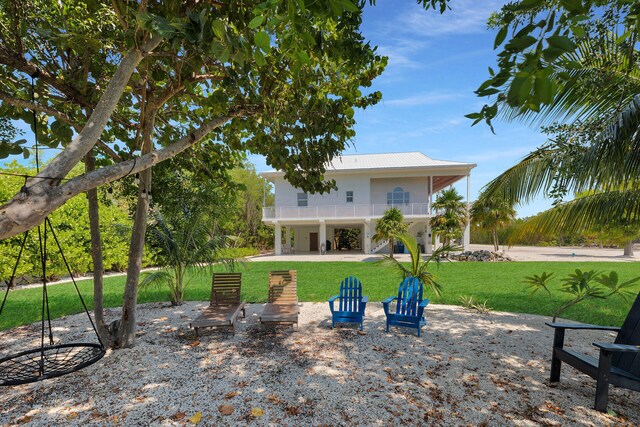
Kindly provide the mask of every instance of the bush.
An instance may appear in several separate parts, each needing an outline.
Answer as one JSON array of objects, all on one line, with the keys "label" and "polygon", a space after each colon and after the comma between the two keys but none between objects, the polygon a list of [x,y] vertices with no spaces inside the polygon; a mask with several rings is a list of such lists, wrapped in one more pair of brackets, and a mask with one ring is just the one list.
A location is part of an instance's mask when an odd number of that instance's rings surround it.
[{"label": "bush", "polygon": [[241,247],[239,248],[227,248],[221,249],[218,253],[220,259],[235,259],[240,258],[257,255],[260,253],[258,249],[249,247]]}]

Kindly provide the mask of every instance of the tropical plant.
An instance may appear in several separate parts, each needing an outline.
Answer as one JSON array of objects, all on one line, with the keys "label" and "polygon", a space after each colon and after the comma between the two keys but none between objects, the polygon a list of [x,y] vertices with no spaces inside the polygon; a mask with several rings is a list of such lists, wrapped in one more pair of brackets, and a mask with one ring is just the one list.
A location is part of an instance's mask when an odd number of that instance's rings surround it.
[{"label": "tropical plant", "polygon": [[411,263],[408,269],[404,264],[395,259],[392,255],[383,257],[378,263],[383,266],[396,270],[403,278],[410,277],[417,277],[423,284],[423,285],[437,296],[441,296],[442,292],[442,286],[436,281],[436,277],[429,269],[432,262],[439,263],[444,254],[460,249],[452,246],[444,245],[438,248],[425,259],[423,259],[418,242],[411,234],[405,232],[393,236],[402,242],[409,252],[411,259]]},{"label": "tropical plant", "polygon": [[516,212],[512,205],[501,199],[486,199],[480,198],[474,202],[470,211],[471,220],[481,229],[490,230],[492,237],[495,252],[499,250],[499,243],[498,230],[510,224],[515,218]]},{"label": "tropical plant", "polygon": [[[488,184],[483,193],[488,197],[502,199],[510,203],[525,204],[541,194],[555,199],[555,207],[538,215],[527,223],[520,233],[579,233],[596,231],[607,232],[625,247],[625,255],[632,255],[633,241],[640,227],[640,185],[637,178],[640,174],[640,142],[636,136],[640,126],[640,70],[638,66],[637,27],[626,28],[629,9],[622,6],[616,13],[604,14],[595,19],[585,37],[576,39],[575,49],[556,57],[549,64],[547,78],[553,82],[555,97],[537,109],[531,109],[515,101],[511,103],[505,99],[505,117],[512,119],[521,119],[546,123],[555,120],[575,120],[572,124],[551,125],[544,130],[552,136],[549,141]],[[574,200],[563,202],[565,195],[576,195]],[[617,33],[621,27],[627,30],[621,35]],[[604,7],[615,8],[612,2]]]},{"label": "tropical plant", "polygon": [[[624,282],[620,283],[618,275],[615,271],[611,271],[609,275],[600,273],[593,270],[583,272],[577,268],[574,273],[563,279],[560,291],[566,293],[570,294],[573,298],[568,301],[555,303],[556,307],[552,313],[554,323],[558,316],[567,309],[588,299],[605,299],[613,295],[620,295],[626,302],[634,293],[628,289],[640,280],[640,276]],[[548,294],[551,305],[554,305],[553,296],[549,285],[553,275],[545,272],[540,275],[535,275],[525,277],[524,282],[528,284],[532,294],[540,290],[545,290]]]},{"label": "tropical plant", "polygon": [[403,213],[397,208],[393,207],[388,209],[378,221],[375,226],[375,234],[371,237],[375,241],[389,240],[390,258],[394,258],[394,241],[397,235],[407,232],[408,226],[404,221]]},{"label": "tropical plant", "polygon": [[183,303],[185,290],[190,281],[195,275],[187,274],[187,270],[193,269],[204,274],[210,264],[217,260],[219,250],[223,248],[225,243],[225,238],[215,233],[209,223],[205,220],[200,212],[180,220],[173,219],[169,223],[159,214],[154,214],[154,222],[149,229],[149,244],[152,248],[154,260],[161,266],[160,270],[147,274],[139,285],[140,289],[152,286],[165,286],[169,288],[172,305],[179,305]]},{"label": "tropical plant", "polygon": [[463,295],[458,298],[463,307],[468,310],[474,310],[481,314],[490,314],[492,308],[488,304],[488,300],[481,302],[477,301],[474,296],[467,296]]},{"label": "tropical plant", "polygon": [[440,237],[444,246],[448,246],[456,239],[462,237],[464,228],[467,220],[467,209],[462,196],[455,188],[451,188],[443,190],[437,195],[432,207],[437,213],[436,215],[431,218],[430,223],[434,234]]}]

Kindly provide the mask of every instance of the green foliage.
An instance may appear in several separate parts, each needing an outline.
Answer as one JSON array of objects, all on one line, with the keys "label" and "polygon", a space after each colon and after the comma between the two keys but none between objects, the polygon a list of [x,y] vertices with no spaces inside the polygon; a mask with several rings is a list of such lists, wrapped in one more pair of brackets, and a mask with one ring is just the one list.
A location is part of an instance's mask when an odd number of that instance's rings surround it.
[{"label": "green foliage", "polygon": [[218,251],[217,255],[217,259],[239,259],[248,257],[258,255],[260,254],[259,250],[253,247],[228,247],[226,248],[222,248]]},{"label": "green foliage", "polygon": [[[73,273],[85,273],[92,270],[88,209],[88,205],[84,194],[73,198],[49,217]],[[103,259],[105,270],[122,271],[126,266],[128,250],[128,239],[132,220],[127,216],[125,207],[115,200],[105,191],[100,191],[101,230],[103,243]],[[42,275],[38,238],[38,231],[35,229],[30,232],[16,273],[17,277],[38,278]],[[12,238],[0,241],[0,278],[6,279],[10,278],[23,238],[23,234]],[[51,234],[47,231],[48,262],[47,267],[47,276],[53,278],[69,275]],[[0,202],[6,201],[17,192],[24,183],[24,179],[19,177],[1,176],[0,181]],[[36,170],[13,163],[4,166],[4,172],[34,175]],[[77,174],[81,171],[76,169],[72,173]]]},{"label": "green foliage", "polygon": [[[512,110],[514,114],[524,116],[542,111],[554,111],[559,105],[563,113],[572,112],[576,118],[584,119],[584,114],[590,114],[594,98],[598,97],[611,105],[616,105],[621,99],[624,104],[631,98],[620,98],[619,78],[624,74],[637,73],[633,66],[639,31],[636,20],[640,7],[639,3],[623,0],[599,1],[529,0],[521,0],[508,3],[490,19],[490,25],[499,28],[493,48],[502,48],[498,55],[498,71],[489,70],[490,77],[475,92],[482,97],[494,97],[495,101],[483,107],[480,112],[467,115],[475,123],[485,120],[489,125],[498,112],[498,106]],[[604,91],[589,93],[589,78],[593,81],[603,76],[589,71],[583,59],[596,62],[603,61],[621,71],[608,82],[614,93]],[[614,34],[614,43],[609,46],[621,54],[622,61],[610,62],[609,57],[596,54],[584,56],[590,52],[588,44],[603,38],[610,33]],[[577,77],[587,84],[586,90],[581,90],[575,83]]]},{"label": "green foliage", "polygon": [[467,209],[462,197],[455,188],[451,188],[443,190],[437,195],[432,207],[437,213],[430,221],[433,232],[441,238],[444,246],[449,246],[452,241],[462,237],[464,228],[467,220]]},{"label": "green foliage", "polygon": [[463,295],[464,296],[460,296],[459,300],[463,307],[469,310],[474,310],[482,314],[489,314],[492,310],[492,308],[488,306],[488,300],[481,302],[477,301],[475,297]]},{"label": "green foliage", "polygon": [[492,242],[494,246],[494,250],[499,250],[499,229],[503,229],[511,223],[515,218],[516,212],[512,205],[501,199],[485,199],[481,196],[472,206],[470,213],[471,221],[480,229],[490,230],[492,235]]},{"label": "green foliage", "polygon": [[[618,275],[615,271],[611,271],[608,275],[592,270],[583,272],[582,270],[578,269],[561,280],[560,291],[565,293],[571,295],[571,299],[557,304],[553,312],[553,321],[555,322],[558,316],[571,307],[589,299],[605,299],[613,295],[620,295],[626,302],[633,293],[629,289],[640,280],[640,276],[634,278],[630,280],[620,283]],[[543,272],[540,276],[535,274],[531,276],[525,277],[524,282],[528,284],[532,295],[539,290],[543,290],[548,293],[550,301],[553,303],[552,294],[550,287],[550,281],[553,277],[553,273]]]},{"label": "green foliage", "polygon": [[394,250],[393,252],[394,241],[395,237],[407,231],[409,226],[404,221],[403,214],[398,208],[392,207],[386,211],[380,219],[376,222],[375,229],[375,233],[372,237],[373,241],[389,240],[390,255],[393,259]]},{"label": "green foliage", "polygon": [[161,266],[161,270],[146,275],[138,288],[143,289],[151,286],[168,287],[170,292],[170,300],[173,305],[181,305],[184,300],[185,289],[194,275],[187,275],[187,269],[192,268],[196,273],[203,274],[209,271],[207,267],[216,260],[220,260],[218,252],[225,244],[225,239],[216,234],[214,229],[200,212],[195,212],[181,219],[173,218],[168,222],[160,215],[154,215],[154,221],[148,229],[148,243],[153,249],[153,257],[157,264]]},{"label": "green foliage", "polygon": [[458,248],[444,245],[437,249],[424,261],[421,255],[420,248],[415,238],[411,234],[403,233],[392,236],[402,242],[407,249],[411,257],[411,263],[408,269],[403,262],[402,264],[391,256],[386,256],[381,260],[377,262],[381,265],[392,269],[398,272],[402,278],[413,277],[417,277],[427,289],[437,296],[441,296],[442,292],[442,287],[436,280],[436,276],[429,270],[431,261],[438,264],[443,254],[460,249]]}]

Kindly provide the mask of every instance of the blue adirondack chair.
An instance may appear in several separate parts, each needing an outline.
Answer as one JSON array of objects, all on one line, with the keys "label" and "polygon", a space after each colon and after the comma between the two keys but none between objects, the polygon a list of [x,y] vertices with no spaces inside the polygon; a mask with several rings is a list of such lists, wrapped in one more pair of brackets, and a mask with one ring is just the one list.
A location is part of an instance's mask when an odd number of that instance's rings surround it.
[{"label": "blue adirondack chair", "polygon": [[[407,277],[400,284],[397,297],[390,297],[383,301],[383,307],[387,319],[386,324],[386,332],[388,332],[390,325],[416,328],[418,337],[421,335],[421,327],[426,324],[426,320],[423,314],[425,307],[430,303],[429,299],[423,299],[423,284],[418,278],[412,277]],[[395,313],[390,312],[390,304],[395,300],[397,301]]]},{"label": "blue adirondack chair", "polygon": [[[363,322],[368,296],[362,296],[362,284],[356,277],[350,276],[343,280],[340,286],[340,295],[335,295],[328,300],[332,316],[332,329],[337,322],[352,323],[360,323],[360,330],[363,330]],[[340,301],[337,309],[333,306],[336,300]]]}]

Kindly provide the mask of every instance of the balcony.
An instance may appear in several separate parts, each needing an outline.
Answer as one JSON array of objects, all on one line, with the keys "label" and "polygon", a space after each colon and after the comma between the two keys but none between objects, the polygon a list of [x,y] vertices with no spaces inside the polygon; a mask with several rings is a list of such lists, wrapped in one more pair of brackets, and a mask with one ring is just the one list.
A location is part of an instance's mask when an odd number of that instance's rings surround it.
[{"label": "balcony", "polygon": [[303,220],[322,219],[377,218],[381,218],[385,211],[392,207],[398,208],[402,212],[405,217],[421,217],[426,218],[430,216],[430,207],[428,203],[415,203],[411,204],[391,205],[383,204],[363,205],[359,204],[341,205],[326,205],[302,207],[293,206],[271,207],[267,207],[263,208],[263,221],[270,220],[280,220],[284,219]]}]

